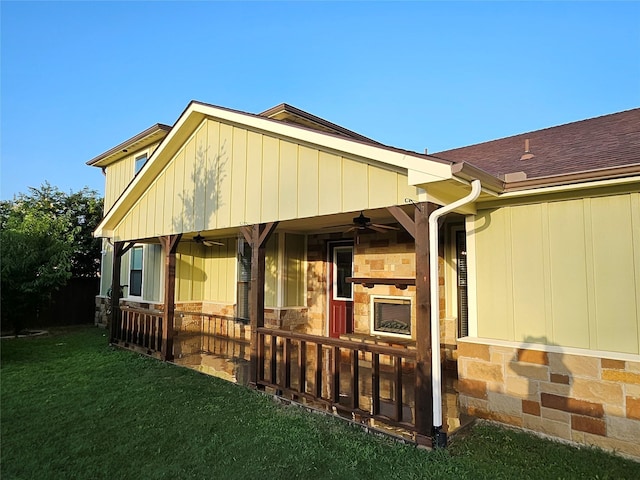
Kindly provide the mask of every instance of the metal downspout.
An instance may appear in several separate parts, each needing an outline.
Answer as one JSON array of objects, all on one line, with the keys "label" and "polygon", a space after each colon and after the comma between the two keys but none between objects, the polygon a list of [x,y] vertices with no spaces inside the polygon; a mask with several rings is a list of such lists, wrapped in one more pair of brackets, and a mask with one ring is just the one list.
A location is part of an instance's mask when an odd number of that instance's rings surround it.
[{"label": "metal downspout", "polygon": [[474,179],[471,183],[472,189],[468,195],[450,204],[442,207],[432,212],[429,217],[429,249],[430,279],[431,329],[432,370],[433,422],[432,434],[434,447],[446,447],[447,440],[446,432],[442,432],[442,393],[440,339],[439,281],[438,268],[438,224],[439,218],[456,209],[477,199],[481,192],[481,180]]}]

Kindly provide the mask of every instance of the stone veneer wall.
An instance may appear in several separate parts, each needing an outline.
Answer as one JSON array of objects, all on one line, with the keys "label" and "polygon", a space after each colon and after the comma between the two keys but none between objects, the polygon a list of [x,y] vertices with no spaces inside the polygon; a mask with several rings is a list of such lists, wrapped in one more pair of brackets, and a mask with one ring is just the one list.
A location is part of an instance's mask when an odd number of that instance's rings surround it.
[{"label": "stone veneer wall", "polygon": [[94,324],[99,327],[105,328],[108,326],[107,305],[107,297],[99,295],[95,297],[95,311]]},{"label": "stone veneer wall", "polygon": [[334,234],[314,235],[308,235],[307,240],[307,313],[306,323],[295,330],[305,333],[316,335],[326,335],[326,330],[325,316],[327,297],[326,293],[327,285],[327,266],[326,261],[327,257],[326,242],[329,240],[343,240],[342,235],[333,233]]},{"label": "stone veneer wall", "polygon": [[525,348],[477,343],[472,340],[459,340],[457,353],[458,359],[460,406],[465,413],[542,433],[561,439],[611,450],[640,459],[640,361],[613,359],[590,354],[559,353],[559,348],[549,349],[531,347]]},{"label": "stone veneer wall", "polygon": [[[355,245],[354,260],[354,276],[368,278],[415,278],[416,272],[414,239],[403,231],[393,231],[385,234],[373,234],[361,235],[359,244]],[[362,285],[355,285],[354,292],[354,333],[367,334],[374,334],[371,329],[371,297],[376,295],[405,297],[412,298],[412,324],[411,329],[412,335],[406,337],[415,339],[415,286],[410,286],[405,289],[400,289],[392,285],[376,285],[371,288],[367,288]],[[381,333],[374,333],[382,338],[386,336]]]},{"label": "stone veneer wall", "polygon": [[[399,231],[390,231],[383,234],[371,233],[360,235],[359,241],[354,250],[354,276],[359,277],[384,278],[415,278],[415,244],[413,238],[400,227]],[[340,232],[320,235],[308,235],[307,240],[307,312],[305,323],[297,322],[294,330],[317,335],[326,335],[327,283],[327,242],[349,241],[354,239],[344,237]],[[354,333],[371,335],[370,320],[370,305],[371,295],[379,295],[409,297],[414,300],[412,307],[412,331],[415,331],[415,287],[411,286],[404,290],[399,289],[394,286],[378,285],[372,288],[366,288],[361,285],[354,285]],[[446,316],[446,299],[443,252],[444,248],[441,244],[439,263],[441,341],[445,346],[446,358],[451,360],[457,337],[457,319]]]}]

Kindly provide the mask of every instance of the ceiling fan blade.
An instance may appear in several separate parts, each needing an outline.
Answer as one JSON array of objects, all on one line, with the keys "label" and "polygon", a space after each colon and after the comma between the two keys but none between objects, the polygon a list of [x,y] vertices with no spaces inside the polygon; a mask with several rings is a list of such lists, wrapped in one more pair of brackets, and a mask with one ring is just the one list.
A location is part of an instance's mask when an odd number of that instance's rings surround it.
[{"label": "ceiling fan blade", "polygon": [[221,242],[214,241],[208,240],[203,240],[202,244],[203,243],[206,246],[210,247],[215,246],[224,246],[225,244]]},{"label": "ceiling fan blade", "polygon": [[346,230],[345,229],[345,233],[347,233],[351,232],[355,230],[357,230],[360,228],[357,226],[350,226],[352,227]]},{"label": "ceiling fan blade", "polygon": [[379,226],[371,224],[367,228],[373,231],[380,233],[387,233],[388,231],[388,230],[381,228],[379,228]]},{"label": "ceiling fan blade", "polygon": [[381,229],[390,230],[399,230],[399,228],[392,226],[377,224],[370,224],[369,227],[376,227]]}]

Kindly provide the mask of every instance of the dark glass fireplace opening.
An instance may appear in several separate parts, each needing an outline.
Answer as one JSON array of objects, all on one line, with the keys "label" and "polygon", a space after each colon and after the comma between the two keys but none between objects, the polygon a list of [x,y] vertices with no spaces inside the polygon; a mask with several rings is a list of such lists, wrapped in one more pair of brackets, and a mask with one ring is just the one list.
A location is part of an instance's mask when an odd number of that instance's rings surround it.
[{"label": "dark glass fireplace opening", "polygon": [[382,333],[411,336],[411,300],[408,298],[379,298],[373,297],[373,306],[374,320],[373,318],[374,333]]}]

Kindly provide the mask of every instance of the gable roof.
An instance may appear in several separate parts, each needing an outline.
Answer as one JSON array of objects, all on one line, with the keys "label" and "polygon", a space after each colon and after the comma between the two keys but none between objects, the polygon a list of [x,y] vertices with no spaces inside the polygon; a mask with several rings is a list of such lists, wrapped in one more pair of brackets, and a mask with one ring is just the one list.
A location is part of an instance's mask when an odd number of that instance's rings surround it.
[{"label": "gable roof", "polygon": [[[359,164],[405,176],[402,182],[394,180],[388,183],[400,192],[412,187],[415,195],[415,187],[432,182],[453,180],[450,162],[432,158],[426,155],[390,147],[367,140],[356,139],[345,134],[349,130],[328,132],[294,123],[199,102],[192,100],[143,167],[108,211],[95,232],[96,236],[109,236],[115,227],[127,216],[169,164],[190,141],[205,122],[216,122],[234,128],[238,128],[259,136],[263,135],[277,141],[287,142],[316,150],[337,159],[343,158]],[[260,222],[280,220],[279,213],[267,212],[259,217]],[[321,209],[324,214],[339,213],[343,207],[331,205],[328,209]],[[248,218],[239,218],[228,224],[229,228],[243,224]],[[379,185],[374,189],[382,199],[389,192]],[[324,171],[322,178],[334,184],[332,177]],[[278,158],[280,151],[276,148],[268,153]],[[279,175],[277,168],[269,170],[270,175]],[[395,201],[402,203],[406,195]],[[258,174],[251,178],[264,178]],[[366,172],[362,178],[370,178]]]},{"label": "gable roof", "polygon": [[[140,173],[134,177],[106,214],[95,234],[108,231],[127,214],[129,206],[138,201],[167,164],[196,131],[205,119],[212,120],[274,138],[299,144],[370,165],[405,172],[407,185],[427,189],[432,201],[445,203],[466,193],[470,180],[481,179],[485,198],[512,193],[524,196],[542,187],[584,188],[593,181],[637,182],[640,174],[640,109],[635,109],[429,155],[387,146],[286,104],[278,105],[258,115],[196,101],[191,101],[173,126],[157,124],[89,161],[89,165],[104,167],[126,155],[127,150],[160,142]],[[516,172],[525,172],[519,175],[504,175]]]},{"label": "gable roof", "polygon": [[302,110],[285,103],[282,103],[267,110],[259,114],[261,116],[290,123],[297,124],[324,132],[336,134],[350,138],[378,145],[382,145],[381,143],[352,131]]},{"label": "gable roof", "polygon": [[634,109],[504,138],[469,146],[435,153],[430,156],[456,163],[469,163],[496,177],[515,172],[524,172],[528,178],[548,177],[636,164],[640,164],[640,108]]}]

